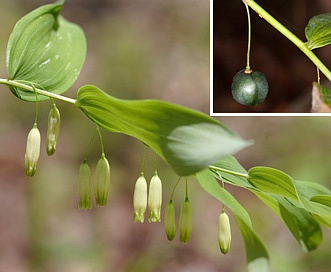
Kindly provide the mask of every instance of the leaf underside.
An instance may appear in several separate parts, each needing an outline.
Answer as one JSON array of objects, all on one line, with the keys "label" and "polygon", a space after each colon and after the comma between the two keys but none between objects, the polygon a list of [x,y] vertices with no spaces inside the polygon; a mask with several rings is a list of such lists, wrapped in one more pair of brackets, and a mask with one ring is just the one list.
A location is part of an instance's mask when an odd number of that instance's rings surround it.
[{"label": "leaf underside", "polygon": [[[68,90],[76,80],[79,74],[85,60],[86,50],[86,44],[85,35],[81,28],[63,18],[60,14],[63,3],[45,5],[36,9],[19,20],[15,26],[8,42],[7,51],[7,67],[9,79],[24,82],[52,93],[60,94]],[[16,87],[10,87],[11,91],[18,97],[26,101],[36,101],[36,94]],[[42,95],[38,95],[38,101],[48,99],[48,97]]]},{"label": "leaf underside", "polygon": [[236,152],[250,144],[250,142],[244,140],[229,130],[216,120],[202,113],[190,109],[166,102],[155,100],[123,100],[112,97],[95,86],[84,86],[79,89],[76,104],[86,115],[98,125],[109,131],[122,133],[136,138],[148,146],[160,155],[174,170],[179,176],[184,176],[193,174],[225,156]]}]

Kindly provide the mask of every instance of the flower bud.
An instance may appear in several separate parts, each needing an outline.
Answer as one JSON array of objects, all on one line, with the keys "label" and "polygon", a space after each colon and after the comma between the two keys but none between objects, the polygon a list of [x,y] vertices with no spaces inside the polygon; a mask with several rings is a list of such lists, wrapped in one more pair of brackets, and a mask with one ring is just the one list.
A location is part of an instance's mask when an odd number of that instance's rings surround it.
[{"label": "flower bud", "polygon": [[36,170],[36,168],[40,153],[40,148],[41,138],[39,130],[36,124],[35,124],[33,128],[30,131],[28,135],[27,140],[25,158],[25,171],[26,175],[31,177],[35,174]]},{"label": "flower bud", "polygon": [[56,147],[60,130],[60,113],[56,106],[55,107],[55,103],[49,113],[48,120],[48,125],[46,139],[46,150],[48,155],[53,155],[56,149]]},{"label": "flower bud", "polygon": [[218,240],[221,252],[224,254],[225,254],[229,251],[231,243],[231,232],[230,223],[228,215],[224,212],[222,212],[219,217],[218,232]]},{"label": "flower bud", "polygon": [[107,159],[106,158],[104,152],[99,160],[96,169],[96,180],[94,188],[94,194],[97,206],[105,206],[107,202],[108,195],[110,188],[110,167]]},{"label": "flower bud", "polygon": [[162,183],[159,177],[156,171],[150,182],[149,188],[148,201],[149,216],[148,218],[149,222],[160,222],[161,220],[161,216],[162,196]]},{"label": "flower bud", "polygon": [[92,208],[92,190],[91,173],[90,169],[86,161],[85,161],[80,165],[79,172],[79,181],[78,185],[79,195],[79,203],[78,208],[87,210]]},{"label": "flower bud", "polygon": [[134,212],[134,222],[139,222],[143,223],[144,221],[145,214],[147,207],[147,182],[145,178],[143,173],[141,173],[140,177],[137,179],[134,190],[133,202]]},{"label": "flower bud", "polygon": [[192,230],[192,208],[188,198],[186,197],[185,201],[182,205],[181,209],[179,222],[180,236],[180,242],[184,243],[188,243]]},{"label": "flower bud", "polygon": [[173,203],[172,200],[170,200],[165,209],[164,224],[166,235],[169,241],[173,240],[176,234],[176,230],[175,213],[175,208]]}]

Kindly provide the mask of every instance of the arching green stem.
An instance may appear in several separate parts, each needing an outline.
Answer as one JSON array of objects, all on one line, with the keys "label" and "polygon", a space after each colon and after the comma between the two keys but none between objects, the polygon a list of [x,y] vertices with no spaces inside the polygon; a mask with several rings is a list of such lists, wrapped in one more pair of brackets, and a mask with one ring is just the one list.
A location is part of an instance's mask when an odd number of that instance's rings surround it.
[{"label": "arching green stem", "polygon": [[40,89],[33,86],[33,83],[29,84],[20,82],[18,81],[6,79],[0,79],[0,84],[4,84],[4,85],[17,87],[22,89],[42,95],[59,100],[70,103],[71,104],[75,104],[76,100],[71,98],[60,95],[43,90]]},{"label": "arching green stem", "polygon": [[251,8],[257,13],[258,13],[260,17],[264,19],[294,44],[309,58],[326,77],[331,81],[331,72],[307,46],[305,42],[302,41],[295,35],[273,17],[259,5],[253,0],[242,0],[244,4],[249,6]]},{"label": "arching green stem", "polygon": [[243,177],[247,179],[249,177],[248,174],[241,173],[233,171],[223,168],[211,165],[208,166],[209,169],[218,171],[234,175],[239,177]]}]

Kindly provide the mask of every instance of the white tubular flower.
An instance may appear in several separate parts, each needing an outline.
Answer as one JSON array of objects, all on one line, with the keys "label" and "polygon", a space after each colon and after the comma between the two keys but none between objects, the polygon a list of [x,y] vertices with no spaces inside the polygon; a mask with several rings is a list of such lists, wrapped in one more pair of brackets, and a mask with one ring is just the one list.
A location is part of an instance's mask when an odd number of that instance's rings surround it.
[{"label": "white tubular flower", "polygon": [[148,201],[149,216],[148,218],[149,222],[161,222],[161,216],[162,196],[162,183],[156,171],[150,182],[149,188]]},{"label": "white tubular flower", "polygon": [[134,212],[134,222],[139,222],[143,223],[144,222],[145,214],[147,207],[147,182],[145,178],[143,173],[141,173],[140,177],[137,179],[134,190],[133,202]]},{"label": "white tubular flower", "polygon": [[33,128],[30,131],[28,135],[27,140],[25,158],[25,171],[26,175],[31,177],[35,174],[36,170],[37,163],[39,159],[40,151],[41,136],[36,124],[35,124]]},{"label": "white tubular flower", "polygon": [[218,232],[218,240],[221,252],[224,254],[225,254],[229,251],[231,243],[231,232],[230,223],[228,215],[224,212],[222,212],[219,217]]}]

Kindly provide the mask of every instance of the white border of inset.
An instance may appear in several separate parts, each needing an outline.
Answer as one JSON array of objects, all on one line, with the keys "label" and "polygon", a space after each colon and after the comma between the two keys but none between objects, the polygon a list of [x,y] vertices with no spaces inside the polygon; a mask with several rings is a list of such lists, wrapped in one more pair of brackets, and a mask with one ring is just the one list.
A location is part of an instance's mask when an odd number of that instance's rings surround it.
[{"label": "white border of inset", "polygon": [[213,27],[214,29],[213,20],[213,1],[215,0],[210,0],[210,111],[209,115],[214,117],[229,116],[237,117],[242,116],[254,116],[265,117],[263,116],[276,117],[285,116],[314,117],[318,116],[320,117],[324,116],[331,117],[331,113],[214,113],[213,102],[213,79],[214,75],[213,66]]}]

